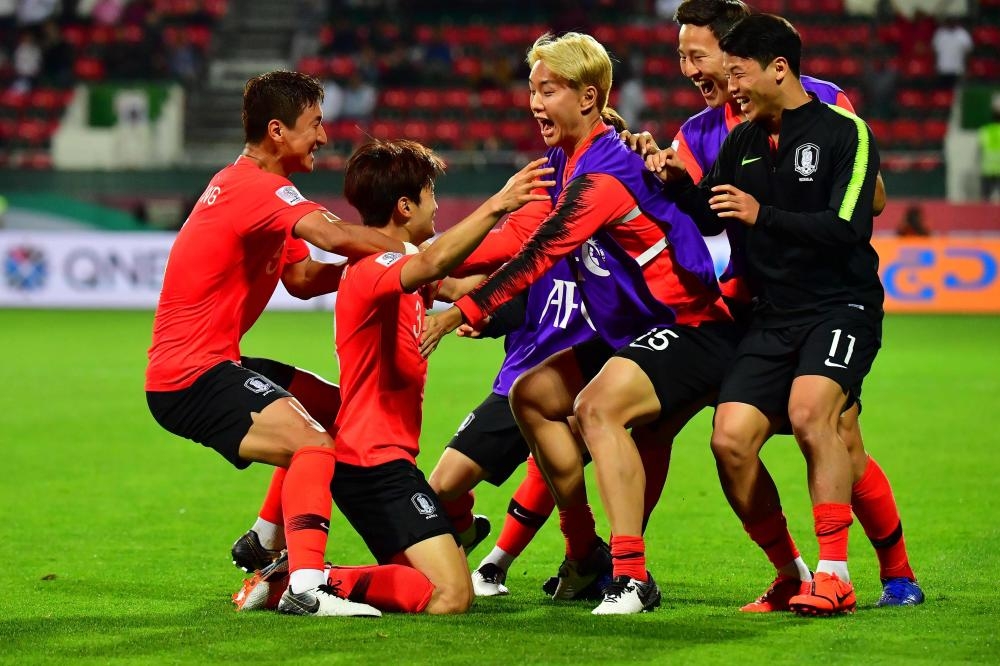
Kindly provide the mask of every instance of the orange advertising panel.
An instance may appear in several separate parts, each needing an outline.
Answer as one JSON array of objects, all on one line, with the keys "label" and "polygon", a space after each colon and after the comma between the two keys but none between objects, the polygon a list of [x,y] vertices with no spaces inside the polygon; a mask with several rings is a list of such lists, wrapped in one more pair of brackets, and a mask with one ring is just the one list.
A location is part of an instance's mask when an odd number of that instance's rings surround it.
[{"label": "orange advertising panel", "polygon": [[900,238],[875,236],[872,242],[880,257],[880,274],[886,293],[885,312],[993,313],[1000,314],[1000,238],[963,238],[959,236],[920,238]]}]

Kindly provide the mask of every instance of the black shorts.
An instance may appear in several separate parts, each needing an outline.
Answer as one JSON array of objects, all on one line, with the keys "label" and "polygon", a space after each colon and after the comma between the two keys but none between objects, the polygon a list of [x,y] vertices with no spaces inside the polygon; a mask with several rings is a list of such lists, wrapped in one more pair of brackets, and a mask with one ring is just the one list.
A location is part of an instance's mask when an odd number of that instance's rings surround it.
[{"label": "black shorts", "polygon": [[526,442],[513,416],[508,397],[492,393],[467,416],[447,446],[462,453],[472,460],[488,473],[487,481],[496,486],[502,485],[526,459],[530,451]]},{"label": "black shorts", "polygon": [[615,353],[613,348],[600,338],[593,339],[574,345],[573,350],[585,385],[598,374],[605,364]]},{"label": "black shorts", "polygon": [[397,460],[371,467],[363,467],[337,462],[331,487],[333,498],[340,510],[365,542],[370,551],[381,564],[389,563],[393,557],[413,545],[442,534],[451,534],[458,545],[458,537],[438,498],[419,469],[407,460]]},{"label": "black shorts", "polygon": [[697,404],[711,404],[733,359],[743,329],[729,323],[707,323],[700,326],[655,327],[617,351],[615,355],[635,362],[645,373],[652,383],[661,407],[660,419]]},{"label": "black shorts", "polygon": [[265,377],[275,384],[284,389],[288,390],[298,369],[294,366],[265,358],[241,356],[240,363],[244,368],[251,370]]},{"label": "black shorts", "polygon": [[286,390],[260,373],[227,360],[204,372],[190,387],[175,391],[146,391],[147,403],[154,418],[164,429],[176,435],[190,439],[216,451],[238,469],[245,469],[251,463],[239,456],[239,446],[252,425],[252,414],[261,412],[266,407],[277,400],[291,396]]},{"label": "black shorts", "polygon": [[786,415],[792,382],[796,377],[808,375],[824,376],[838,383],[847,395],[845,409],[859,399],[863,380],[870,370],[881,344],[881,322],[864,313],[847,307],[830,312],[824,318],[780,328],[751,328],[739,345],[736,358],[720,392],[719,402],[740,402],[752,405],[769,416]]}]

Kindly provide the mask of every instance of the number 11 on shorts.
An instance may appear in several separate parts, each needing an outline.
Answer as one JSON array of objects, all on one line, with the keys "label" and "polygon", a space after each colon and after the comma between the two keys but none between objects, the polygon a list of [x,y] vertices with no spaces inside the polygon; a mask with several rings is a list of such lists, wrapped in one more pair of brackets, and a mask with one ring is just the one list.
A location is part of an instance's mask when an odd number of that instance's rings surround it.
[{"label": "number 11 on shorts", "polygon": [[854,346],[856,341],[856,337],[849,334],[843,337],[847,338],[846,352],[841,363],[836,361],[842,335],[842,329],[832,329],[833,338],[828,356],[824,364],[830,367],[847,368],[854,350]]}]

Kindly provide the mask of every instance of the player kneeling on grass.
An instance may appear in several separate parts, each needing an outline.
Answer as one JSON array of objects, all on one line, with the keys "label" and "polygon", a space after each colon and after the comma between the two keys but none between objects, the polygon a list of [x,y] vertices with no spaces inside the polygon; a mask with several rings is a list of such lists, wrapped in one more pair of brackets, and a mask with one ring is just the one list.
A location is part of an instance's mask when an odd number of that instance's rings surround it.
[{"label": "player kneeling on grass", "polygon": [[[434,299],[430,288],[469,255],[501,217],[528,202],[548,198],[531,191],[555,184],[540,179],[553,171],[540,158],[521,170],[493,197],[422,252],[410,256],[388,251],[350,262],[341,280],[336,307],[336,345],[341,368],[341,405],[336,424],[337,469],[332,486],[333,499],[383,567],[333,567],[328,581],[349,599],[362,599],[385,610],[424,611],[434,614],[466,612],[474,597],[465,557],[448,516],[416,464],[427,362],[419,350],[426,306]],[[434,236],[435,197],[434,178],[443,171],[443,162],[428,148],[411,141],[373,142],[359,148],[350,158],[345,175],[345,196],[361,215],[365,224],[401,241],[420,244]],[[274,592],[255,589],[252,579],[240,594],[257,603]],[[266,570],[257,576],[268,580],[278,575]]]}]

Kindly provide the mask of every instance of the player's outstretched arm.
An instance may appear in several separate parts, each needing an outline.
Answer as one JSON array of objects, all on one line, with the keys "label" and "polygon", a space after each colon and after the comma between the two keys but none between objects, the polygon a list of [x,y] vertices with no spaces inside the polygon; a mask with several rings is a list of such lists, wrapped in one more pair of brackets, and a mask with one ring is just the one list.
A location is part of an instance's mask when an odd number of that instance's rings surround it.
[{"label": "player's outstretched arm", "polygon": [[353,259],[362,258],[369,255],[389,251],[404,253],[406,250],[402,242],[394,239],[371,227],[347,223],[326,210],[318,210],[307,214],[296,223],[293,230],[295,236],[303,239],[321,249]]},{"label": "player's outstretched arm", "polygon": [[548,201],[548,195],[532,191],[554,186],[555,182],[551,180],[542,180],[554,172],[553,168],[544,166],[548,158],[540,158],[530,163],[509,179],[503,188],[480,206],[476,211],[436,239],[428,248],[411,258],[401,269],[400,280],[403,288],[412,291],[429,282],[443,278],[469,255],[503,216],[518,209],[530,201]]},{"label": "player's outstretched arm", "polygon": [[291,296],[304,300],[337,291],[340,283],[343,271],[343,264],[338,264],[318,261],[308,257],[301,261],[286,265],[281,276],[282,283]]}]

